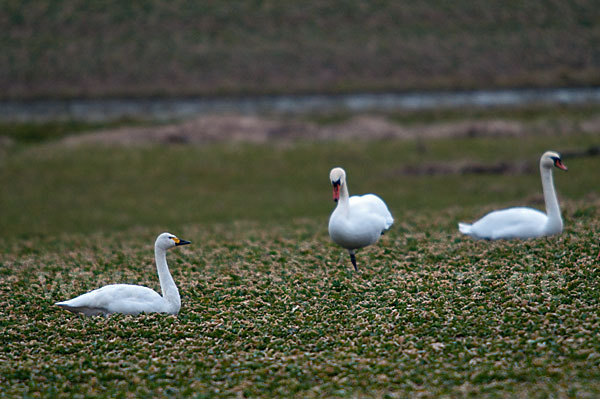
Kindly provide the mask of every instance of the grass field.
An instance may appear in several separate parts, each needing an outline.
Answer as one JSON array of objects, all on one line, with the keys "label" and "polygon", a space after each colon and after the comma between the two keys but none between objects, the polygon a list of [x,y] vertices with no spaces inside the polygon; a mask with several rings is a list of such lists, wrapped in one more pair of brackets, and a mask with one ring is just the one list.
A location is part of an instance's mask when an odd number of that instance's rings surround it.
[{"label": "grass field", "polygon": [[371,91],[377,90],[451,89],[527,86],[599,85],[600,8],[595,0],[575,1],[513,1],[491,0],[475,5],[469,1],[347,1],[306,0],[301,3],[289,1],[154,1],[132,4],[114,0],[93,3],[83,0],[31,0],[23,2],[0,2],[0,45],[3,55],[0,60],[0,98],[24,99],[41,97],[166,96],[279,93]]},{"label": "grass field", "polygon": [[[594,397],[600,395],[600,274],[598,264],[600,218],[598,188],[599,158],[565,158],[569,172],[555,171],[555,181],[563,209],[566,230],[559,237],[517,242],[478,242],[458,235],[456,222],[473,220],[491,209],[512,205],[542,206],[537,161],[545,149],[564,151],[598,145],[598,135],[576,131],[561,135],[534,134],[523,137],[440,139],[419,143],[403,140],[300,142],[285,145],[217,144],[201,147],[178,145],[162,147],[67,147],[33,129],[20,141],[20,126],[13,134],[17,144],[3,151],[0,160],[0,342],[0,397],[158,396],[227,397],[251,396],[346,397],[463,396]],[[82,318],[60,310],[52,304],[108,283],[127,282],[160,289],[151,256],[155,235],[167,230],[193,242],[188,247],[172,249],[167,258],[182,295],[180,316],[153,315]],[[327,173],[335,164],[347,168],[350,193],[378,192],[387,202],[397,222],[377,245],[357,252],[360,273],[354,273],[345,253],[329,241],[326,221],[333,207]],[[478,174],[410,175],[402,167],[435,162],[450,163],[467,160],[493,163],[500,160],[530,160],[532,168],[527,172],[504,175]],[[552,111],[533,117],[551,120]]]}]

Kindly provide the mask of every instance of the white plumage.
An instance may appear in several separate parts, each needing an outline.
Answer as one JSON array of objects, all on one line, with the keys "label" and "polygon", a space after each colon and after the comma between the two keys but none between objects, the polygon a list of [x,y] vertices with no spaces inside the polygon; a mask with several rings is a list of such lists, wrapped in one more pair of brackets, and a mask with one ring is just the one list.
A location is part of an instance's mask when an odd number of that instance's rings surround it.
[{"label": "white plumage", "polygon": [[55,303],[61,307],[75,313],[80,313],[87,316],[98,315],[108,315],[114,313],[133,314],[157,312],[161,313],[178,314],[181,305],[179,292],[169,271],[166,259],[166,251],[170,248],[176,246],[190,244],[190,242],[180,239],[169,233],[162,233],[157,238],[155,244],[155,258],[163,297],[152,289],[143,286],[124,284],[114,284],[105,286],[66,301]]},{"label": "white plumage", "polygon": [[559,153],[548,151],[542,155],[540,162],[540,171],[547,214],[536,209],[524,207],[515,207],[491,212],[473,224],[459,223],[458,228],[461,233],[480,239],[510,239],[515,238],[526,239],[562,233],[563,225],[560,209],[553,182],[552,167],[567,171],[567,167],[563,164]]},{"label": "white plumage", "polygon": [[349,197],[345,171],[341,168],[333,168],[330,173],[330,178],[333,188],[333,199],[338,203],[330,217],[328,229],[331,239],[337,244],[348,250],[353,266],[357,270],[355,255],[355,250],[375,243],[383,233],[392,226],[394,220],[385,203],[381,198],[374,194],[369,194]]}]

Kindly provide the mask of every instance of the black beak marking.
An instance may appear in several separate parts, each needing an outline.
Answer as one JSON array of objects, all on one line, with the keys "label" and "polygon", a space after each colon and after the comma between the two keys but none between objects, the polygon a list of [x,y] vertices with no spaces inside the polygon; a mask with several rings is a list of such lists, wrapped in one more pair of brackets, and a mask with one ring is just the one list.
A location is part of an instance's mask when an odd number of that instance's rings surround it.
[{"label": "black beak marking", "polygon": [[561,158],[557,157],[550,157],[552,158],[554,162],[554,166],[562,170],[566,171],[567,169],[565,165],[562,162]]}]

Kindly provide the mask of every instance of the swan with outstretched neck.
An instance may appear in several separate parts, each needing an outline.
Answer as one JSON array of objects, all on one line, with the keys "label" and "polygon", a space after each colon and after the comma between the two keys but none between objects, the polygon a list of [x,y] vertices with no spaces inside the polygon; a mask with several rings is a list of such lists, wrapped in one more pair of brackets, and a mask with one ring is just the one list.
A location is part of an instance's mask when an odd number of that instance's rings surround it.
[{"label": "swan with outstretched neck", "polygon": [[105,286],[66,301],[55,303],[60,307],[74,313],[79,313],[87,316],[98,315],[107,315],[118,313],[135,315],[143,312],[148,313],[158,312],[176,315],[179,311],[181,306],[179,291],[169,271],[166,259],[166,253],[169,248],[190,244],[190,242],[178,238],[174,235],[166,232],[159,235],[155,242],[155,259],[161,288],[162,296],[153,290],[144,286],[124,284],[114,284]]},{"label": "swan with outstretched neck", "polygon": [[355,254],[355,250],[375,243],[384,232],[390,228],[393,223],[393,218],[384,201],[375,194],[368,194],[361,196],[354,196],[350,197],[346,180],[346,173],[342,168],[337,167],[330,170],[330,180],[333,187],[333,198],[338,204],[330,216],[328,228],[329,234],[333,242],[348,250],[354,269],[358,271]]},{"label": "swan with outstretched neck", "polygon": [[552,171],[553,167],[566,171],[567,167],[563,164],[560,154],[552,151],[546,151],[540,159],[540,170],[546,213],[540,211],[536,209],[525,207],[515,207],[491,212],[472,224],[458,223],[459,232],[476,238],[492,240],[501,239],[527,239],[558,234],[562,233],[563,225],[560,208],[554,186]]}]

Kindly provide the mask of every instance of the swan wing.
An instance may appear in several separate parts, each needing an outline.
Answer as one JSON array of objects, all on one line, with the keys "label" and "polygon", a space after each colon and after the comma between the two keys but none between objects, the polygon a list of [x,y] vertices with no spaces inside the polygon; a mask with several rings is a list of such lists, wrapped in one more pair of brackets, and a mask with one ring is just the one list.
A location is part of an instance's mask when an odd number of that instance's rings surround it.
[{"label": "swan wing", "polygon": [[388,229],[393,223],[393,219],[387,207],[381,198],[372,194],[361,196],[354,196],[349,198],[349,210],[347,214],[337,208],[331,215],[329,223],[329,234],[333,241],[339,245],[350,250],[361,248],[372,244],[376,242],[384,231]]},{"label": "swan wing", "polygon": [[165,299],[152,289],[143,286],[123,284],[112,284],[97,289],[79,296],[70,300],[57,303],[55,304],[73,312],[80,313],[87,315],[95,315],[102,314],[107,315],[112,313],[135,314],[143,312],[163,312],[165,308]]},{"label": "swan wing", "polygon": [[477,238],[491,239],[530,238],[537,237],[543,234],[544,228],[548,219],[545,213],[532,208],[522,207],[517,207],[491,212],[471,225],[459,224],[459,228],[463,233],[471,235]]},{"label": "swan wing", "polygon": [[382,232],[388,229],[392,226],[394,220],[385,202],[378,196],[374,194],[368,194],[360,196],[353,196],[349,198],[351,213],[361,215],[366,218],[368,214],[372,216],[370,217],[379,216],[383,222],[382,225]]}]

